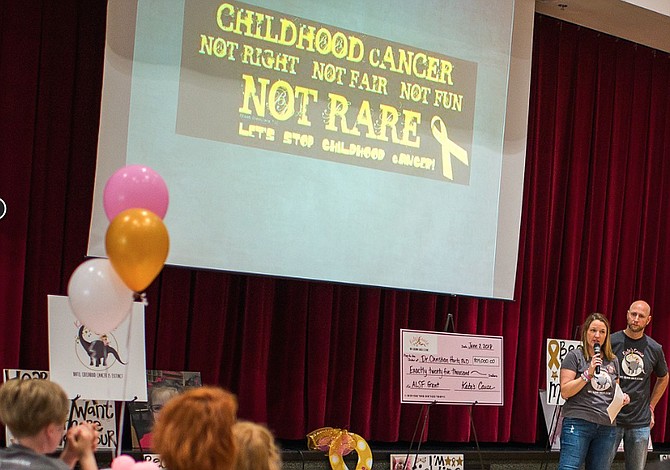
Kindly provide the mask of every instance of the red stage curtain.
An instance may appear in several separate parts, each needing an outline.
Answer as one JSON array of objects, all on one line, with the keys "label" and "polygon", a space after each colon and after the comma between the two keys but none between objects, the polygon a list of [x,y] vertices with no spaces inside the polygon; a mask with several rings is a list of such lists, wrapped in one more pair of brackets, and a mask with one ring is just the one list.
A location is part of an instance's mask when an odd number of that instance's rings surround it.
[{"label": "red stage curtain", "polygon": [[[306,433],[320,426],[346,427],[372,441],[410,441],[421,407],[399,404],[399,328],[443,330],[448,313],[454,314],[456,332],[504,336],[505,406],[475,408],[472,413],[480,442],[537,443],[543,424],[537,390],[544,387],[545,338],[572,338],[586,314],[598,310],[612,319],[614,329],[624,328],[626,307],[639,296],[649,301],[655,315],[649,331],[659,342],[670,345],[669,295],[670,267],[664,263],[670,226],[670,99],[666,90],[670,79],[670,55],[547,17],[536,16],[527,157],[515,301],[484,300],[384,289],[191,270],[167,267],[147,291],[146,336],[148,368],[202,371],[204,383],[221,384],[239,395],[241,417],[267,423],[282,439],[302,439]],[[47,368],[46,295],[65,295],[70,274],[85,258],[95,165],[104,43],[105,7],[104,1],[0,2],[0,195],[10,207],[0,226],[0,368]],[[468,406],[433,406],[427,436],[438,443],[472,441]],[[657,407],[654,441],[666,442],[666,396]]]}]

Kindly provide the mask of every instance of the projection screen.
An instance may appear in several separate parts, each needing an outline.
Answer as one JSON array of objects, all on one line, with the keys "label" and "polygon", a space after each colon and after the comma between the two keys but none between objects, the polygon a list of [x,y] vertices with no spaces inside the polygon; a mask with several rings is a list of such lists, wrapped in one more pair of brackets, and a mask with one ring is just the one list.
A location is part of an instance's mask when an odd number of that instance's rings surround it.
[{"label": "projection screen", "polygon": [[534,1],[524,0],[337,1],[283,1],[127,0],[109,2],[108,22],[97,168],[88,255],[105,257],[105,233],[109,224],[103,209],[103,189],[108,178],[123,165],[144,164],[160,174],[168,186],[171,201],[164,221],[170,235],[169,265],[481,297],[513,299],[518,248],[526,138]]}]

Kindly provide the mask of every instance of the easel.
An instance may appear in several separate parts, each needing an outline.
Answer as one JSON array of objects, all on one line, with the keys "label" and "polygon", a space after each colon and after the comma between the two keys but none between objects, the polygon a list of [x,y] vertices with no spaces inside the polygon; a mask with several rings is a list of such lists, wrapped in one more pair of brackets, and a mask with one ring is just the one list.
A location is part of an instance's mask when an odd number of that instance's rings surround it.
[{"label": "easel", "polygon": [[[425,437],[430,408],[438,402],[434,401],[422,406],[408,450],[404,463],[403,470],[409,470],[408,462],[412,447],[414,443],[419,424],[421,422],[423,414],[423,424],[420,436],[418,441],[417,448],[414,454],[414,462],[411,468],[413,470],[417,470],[417,461],[421,446],[421,444]],[[478,401],[474,401],[470,406],[469,411],[469,419],[475,442],[482,470],[484,470],[484,465],[478,441],[474,422],[472,412]],[[447,333],[455,333],[455,326],[453,314],[448,313],[443,331]]]},{"label": "easel", "polygon": [[[133,405],[137,402],[138,398],[136,395],[132,400],[128,402],[123,401],[121,405],[121,409],[119,421],[119,434],[118,445],[116,451],[115,457],[120,457],[122,450],[122,443],[124,431],[126,405]],[[133,415],[134,414],[130,413],[130,407],[128,415],[130,423],[131,433],[131,441],[132,443],[133,425]],[[144,453],[145,451],[139,443],[140,452]]]},{"label": "easel", "polygon": [[556,404],[554,410],[552,414],[552,419],[549,427],[547,443],[545,447],[544,457],[543,461],[540,466],[540,469],[546,469],[548,466],[548,454],[552,449],[556,438],[558,434],[558,429],[554,429],[554,424],[558,425],[557,424],[560,417],[561,411],[561,406]]}]

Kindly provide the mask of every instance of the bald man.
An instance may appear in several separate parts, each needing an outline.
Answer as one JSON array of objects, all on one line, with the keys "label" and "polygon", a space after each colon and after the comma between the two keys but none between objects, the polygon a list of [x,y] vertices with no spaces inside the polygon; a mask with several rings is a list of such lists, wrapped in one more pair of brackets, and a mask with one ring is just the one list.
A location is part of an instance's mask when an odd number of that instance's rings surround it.
[{"label": "bald man", "polygon": [[[641,470],[645,468],[650,431],[654,424],[654,409],[667,387],[669,378],[667,365],[661,345],[643,332],[651,320],[651,308],[647,302],[639,300],[632,303],[627,312],[627,328],[611,335],[612,348],[621,365],[620,384],[624,392],[630,396],[630,404],[622,408],[617,418],[617,437],[613,451],[614,455],[623,438],[625,459],[625,470]],[[657,377],[653,390],[650,385],[652,373]]]}]

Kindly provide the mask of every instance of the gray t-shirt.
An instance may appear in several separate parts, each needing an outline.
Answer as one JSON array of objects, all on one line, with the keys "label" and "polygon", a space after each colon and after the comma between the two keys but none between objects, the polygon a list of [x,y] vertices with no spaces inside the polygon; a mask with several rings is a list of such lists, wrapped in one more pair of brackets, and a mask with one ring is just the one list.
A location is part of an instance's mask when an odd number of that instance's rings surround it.
[{"label": "gray t-shirt", "polygon": [[668,369],[661,345],[647,335],[643,335],[639,340],[631,339],[622,330],[611,335],[612,348],[621,364],[620,386],[630,397],[630,404],[623,407],[617,418],[617,424],[626,427],[638,427],[649,426],[651,421],[650,400],[651,389],[650,382],[652,372],[658,377],[663,377],[668,373]]},{"label": "gray t-shirt", "polygon": [[26,447],[16,444],[0,450],[0,470],[23,470],[27,469],[40,470],[70,470],[68,465],[58,458],[55,458],[40,454]]},{"label": "gray t-shirt", "polygon": [[[595,375],[578,393],[567,399],[562,408],[563,417],[577,418],[603,425],[615,425],[611,421],[607,412],[607,408],[613,399],[617,379],[619,375],[619,365],[616,356],[612,362],[604,359],[600,369],[600,374]],[[561,369],[574,370],[578,378],[590,365],[585,358],[581,348],[577,348],[568,352],[561,364]]]}]

